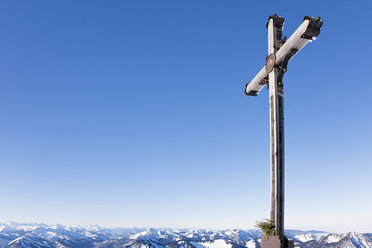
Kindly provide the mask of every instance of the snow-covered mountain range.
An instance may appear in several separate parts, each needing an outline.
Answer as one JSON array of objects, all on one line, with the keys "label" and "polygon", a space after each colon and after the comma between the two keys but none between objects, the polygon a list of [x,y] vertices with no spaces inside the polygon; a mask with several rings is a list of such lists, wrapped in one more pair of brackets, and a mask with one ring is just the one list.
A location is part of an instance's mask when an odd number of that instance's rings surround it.
[{"label": "snow-covered mountain range", "polygon": [[[216,230],[194,229],[156,229],[130,228],[106,228],[98,226],[73,226],[34,224],[5,223],[0,225],[0,248],[50,248],[54,247],[61,248],[80,248],[97,247],[108,248],[131,247],[139,247],[144,248],[149,247],[161,248],[165,247],[174,248],[241,248],[245,247],[252,248],[260,248],[260,243],[261,233],[257,230]],[[326,247],[329,248],[343,247],[348,248],[372,248],[372,233],[358,233],[352,232],[344,234],[338,234],[316,231],[307,231],[287,230],[286,236],[295,241],[295,247],[314,248]]]}]

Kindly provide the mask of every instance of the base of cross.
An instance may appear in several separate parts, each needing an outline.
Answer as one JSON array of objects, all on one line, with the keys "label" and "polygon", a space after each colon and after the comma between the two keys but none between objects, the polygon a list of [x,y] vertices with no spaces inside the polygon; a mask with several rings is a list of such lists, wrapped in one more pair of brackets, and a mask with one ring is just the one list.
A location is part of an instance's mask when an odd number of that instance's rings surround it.
[{"label": "base of cross", "polygon": [[261,240],[261,247],[264,248],[294,248],[294,242],[293,240],[289,240],[283,235],[269,235],[266,237],[262,237]]}]

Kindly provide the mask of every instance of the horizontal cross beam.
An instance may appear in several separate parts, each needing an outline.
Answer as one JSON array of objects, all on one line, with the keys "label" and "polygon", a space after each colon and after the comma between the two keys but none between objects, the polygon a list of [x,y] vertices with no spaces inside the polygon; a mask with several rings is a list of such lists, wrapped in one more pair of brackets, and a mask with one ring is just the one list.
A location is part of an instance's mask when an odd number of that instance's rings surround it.
[{"label": "horizontal cross beam", "polygon": [[[293,58],[293,56],[299,52],[308,42],[319,35],[321,26],[322,26],[323,22],[319,17],[314,18],[314,17],[305,16],[303,22],[291,36],[277,52],[276,51],[275,57],[274,66],[278,66],[286,59],[291,59],[286,55],[291,54]],[[246,85],[245,93],[252,96],[256,96],[261,89],[267,84],[269,74],[265,66],[264,66],[254,78],[251,82]],[[293,51],[298,51],[294,54]]]}]

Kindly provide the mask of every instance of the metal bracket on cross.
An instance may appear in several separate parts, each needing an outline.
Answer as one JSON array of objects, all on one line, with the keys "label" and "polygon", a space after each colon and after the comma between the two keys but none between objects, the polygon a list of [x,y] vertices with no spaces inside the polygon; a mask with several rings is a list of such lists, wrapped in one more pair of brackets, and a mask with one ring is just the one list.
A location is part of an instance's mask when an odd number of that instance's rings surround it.
[{"label": "metal bracket on cross", "polygon": [[277,81],[278,85],[282,85],[283,83],[283,78],[284,74],[287,70],[287,67],[289,60],[299,51],[295,49],[292,49],[285,57],[281,63],[278,67],[279,70],[278,77]]}]

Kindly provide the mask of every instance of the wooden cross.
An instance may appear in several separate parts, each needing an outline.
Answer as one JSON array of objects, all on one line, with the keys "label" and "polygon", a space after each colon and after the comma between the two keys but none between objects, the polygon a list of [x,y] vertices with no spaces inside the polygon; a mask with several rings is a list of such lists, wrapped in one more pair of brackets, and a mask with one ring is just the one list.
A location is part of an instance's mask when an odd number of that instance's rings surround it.
[{"label": "wooden cross", "polygon": [[310,41],[319,35],[323,22],[320,17],[312,18],[314,17],[305,16],[302,23],[286,42],[282,37],[282,31],[284,18],[275,15],[270,16],[266,26],[268,30],[268,54],[265,65],[253,79],[251,82],[246,85],[245,94],[252,96],[256,96],[263,87],[268,84],[269,91],[270,113],[270,139],[271,189],[271,208],[270,221],[274,224],[276,234],[280,236],[284,236],[284,126],[283,103],[283,76],[287,69],[288,61],[296,54]]}]

